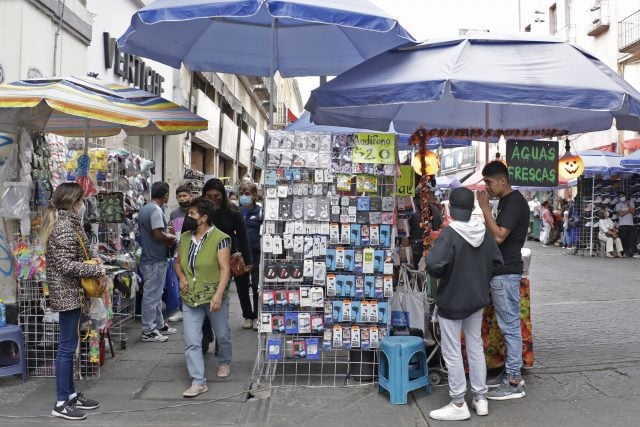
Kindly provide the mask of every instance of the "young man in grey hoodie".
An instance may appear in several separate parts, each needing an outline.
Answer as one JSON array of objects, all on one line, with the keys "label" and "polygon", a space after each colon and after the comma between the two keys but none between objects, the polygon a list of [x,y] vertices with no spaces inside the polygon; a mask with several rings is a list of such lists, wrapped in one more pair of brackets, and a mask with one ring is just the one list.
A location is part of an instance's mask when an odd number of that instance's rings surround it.
[{"label": "young man in grey hoodie", "polygon": [[488,415],[486,375],[486,365],[481,334],[483,308],[489,303],[489,292],[490,282],[494,269],[502,264],[502,257],[494,238],[477,218],[470,218],[474,207],[474,194],[469,190],[463,187],[452,190],[449,200],[450,212],[452,220],[449,226],[444,229],[429,252],[426,259],[427,271],[433,278],[440,279],[436,295],[436,307],[434,315],[440,323],[442,351],[448,371],[451,402],[443,408],[429,412],[429,417],[439,420],[462,420],[470,418],[470,412],[465,400],[467,385],[461,350],[461,332],[464,332],[471,387],[474,396],[471,405],[479,416]]}]

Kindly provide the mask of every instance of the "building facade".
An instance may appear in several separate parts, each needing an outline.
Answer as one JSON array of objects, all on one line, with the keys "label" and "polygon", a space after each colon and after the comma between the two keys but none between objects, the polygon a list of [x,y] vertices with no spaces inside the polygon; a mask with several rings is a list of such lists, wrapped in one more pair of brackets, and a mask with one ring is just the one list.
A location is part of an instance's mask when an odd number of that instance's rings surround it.
[{"label": "building facade", "polygon": [[[620,75],[635,88],[640,88],[640,0],[519,0],[520,10],[519,24],[521,31],[553,35],[577,45],[601,60]],[[639,132],[619,131],[614,127],[608,130],[570,137],[575,150],[582,150],[594,148],[606,149],[626,154],[640,147]]]}]

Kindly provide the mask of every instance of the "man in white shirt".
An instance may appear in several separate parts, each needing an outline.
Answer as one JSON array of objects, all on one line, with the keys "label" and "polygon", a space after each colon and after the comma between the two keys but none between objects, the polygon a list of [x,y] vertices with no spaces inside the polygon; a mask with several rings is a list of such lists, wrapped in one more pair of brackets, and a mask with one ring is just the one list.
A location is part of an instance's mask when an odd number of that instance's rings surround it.
[{"label": "man in white shirt", "polygon": [[618,226],[620,238],[622,242],[625,257],[630,257],[634,256],[634,250],[636,246],[636,238],[633,217],[635,213],[635,206],[633,202],[628,200],[624,192],[620,192],[618,195],[619,202],[615,205],[615,210],[618,216]]},{"label": "man in white shirt", "polygon": [[[612,258],[615,257],[621,257],[621,253],[623,250],[623,246],[621,240],[618,236],[618,231],[613,222],[609,217],[609,214],[607,210],[602,210],[597,214],[600,218],[598,223],[599,229],[598,237],[600,241],[606,244],[606,257]],[[614,250],[614,242],[615,244],[615,253]]]}]

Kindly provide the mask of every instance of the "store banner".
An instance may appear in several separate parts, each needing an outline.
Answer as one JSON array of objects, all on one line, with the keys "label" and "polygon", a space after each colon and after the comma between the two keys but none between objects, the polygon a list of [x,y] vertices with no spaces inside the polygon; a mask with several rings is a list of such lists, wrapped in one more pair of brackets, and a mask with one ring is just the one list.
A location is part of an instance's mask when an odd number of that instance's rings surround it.
[{"label": "store banner", "polygon": [[241,131],[240,142],[240,148],[238,161],[242,166],[249,167],[251,163],[251,152],[252,144],[250,139],[248,135]]},{"label": "store banner", "polygon": [[476,146],[469,146],[467,147],[460,147],[446,150],[441,157],[441,169],[443,174],[451,173],[451,172],[474,168],[476,164]]},{"label": "store banner", "polygon": [[238,127],[231,118],[224,114],[222,122],[223,126],[222,131],[222,137],[220,149],[221,153],[226,156],[234,160],[236,156],[237,147],[238,131]]},{"label": "store banner", "polygon": [[415,197],[415,173],[411,165],[400,165],[400,175],[396,181],[396,196],[408,196]]},{"label": "store banner", "polygon": [[197,92],[197,111],[200,116],[208,121],[209,123],[208,129],[204,131],[196,132],[195,136],[203,142],[213,148],[219,148],[220,138],[219,134],[220,124],[220,109],[203,91],[199,90]]},{"label": "store banner", "polygon": [[558,184],[558,159],[559,145],[558,141],[520,140],[508,140],[506,146],[506,162],[508,167],[510,183],[513,186],[540,187],[556,187]]},{"label": "store banner", "polygon": [[353,146],[352,159],[352,163],[377,164],[395,164],[396,160],[395,149],[395,134],[391,133],[356,133]]}]

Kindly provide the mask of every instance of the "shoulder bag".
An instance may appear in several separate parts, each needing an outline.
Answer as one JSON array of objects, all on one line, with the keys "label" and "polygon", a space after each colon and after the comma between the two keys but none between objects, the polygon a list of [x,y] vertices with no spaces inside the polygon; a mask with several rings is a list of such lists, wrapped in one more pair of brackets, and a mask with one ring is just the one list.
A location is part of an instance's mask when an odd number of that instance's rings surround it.
[{"label": "shoulder bag", "polygon": [[[81,283],[84,290],[85,296],[88,298],[94,298],[101,297],[103,293],[101,289],[100,282],[98,278],[85,277],[80,277]],[[85,256],[84,264],[95,265],[98,263],[95,260],[91,259],[84,243],[84,241],[80,233],[77,233],[78,239],[83,249]]]}]

